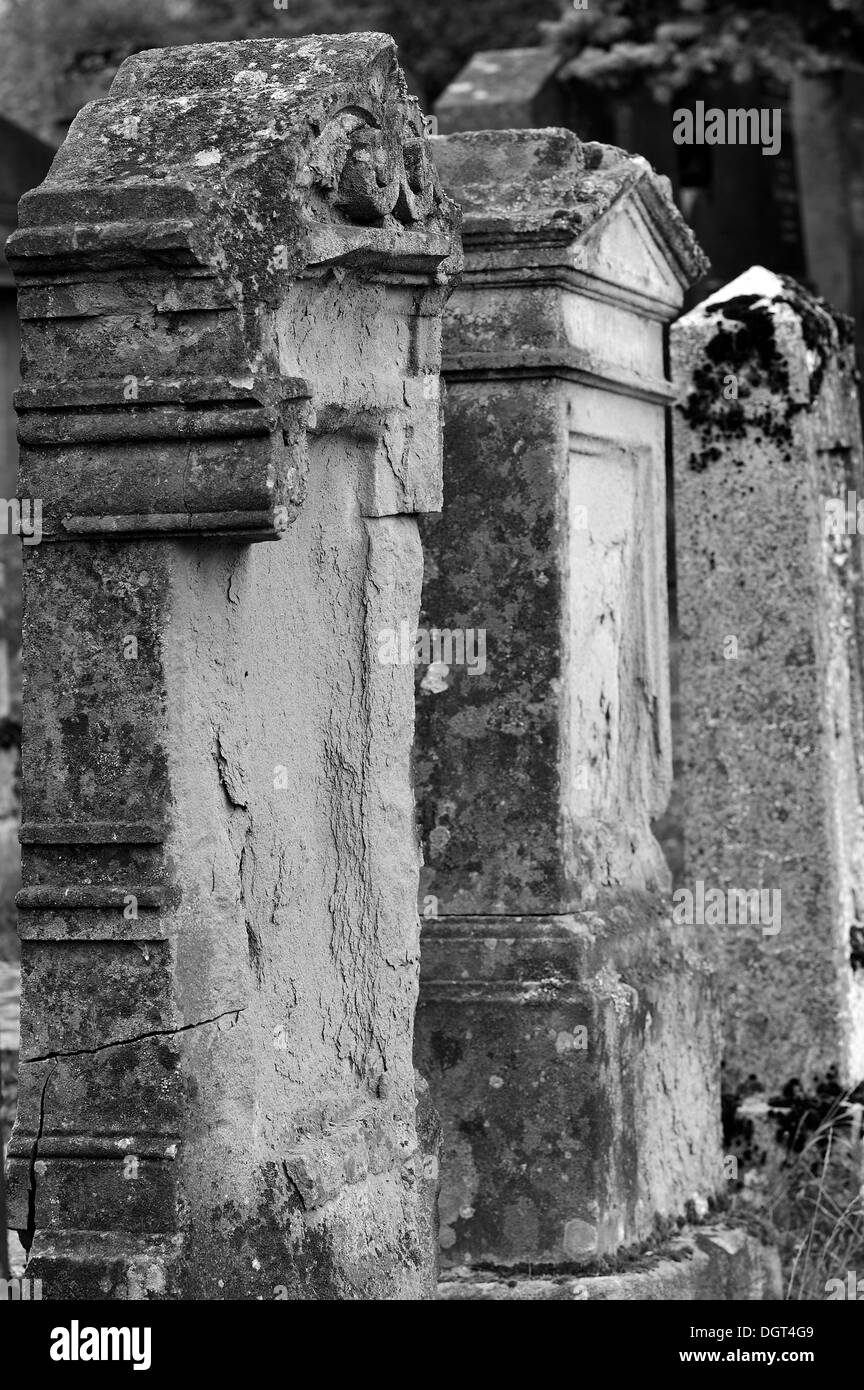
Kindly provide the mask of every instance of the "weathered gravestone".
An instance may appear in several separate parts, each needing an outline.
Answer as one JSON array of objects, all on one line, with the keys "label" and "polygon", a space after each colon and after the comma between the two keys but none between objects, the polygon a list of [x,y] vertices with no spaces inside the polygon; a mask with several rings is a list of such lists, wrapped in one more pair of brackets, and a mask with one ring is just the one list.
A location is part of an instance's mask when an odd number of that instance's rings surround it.
[{"label": "weathered gravestone", "polygon": [[378,34],[152,50],[124,63],[109,94],[80,113],[44,184],[25,198],[8,254],[18,279],[23,338],[21,493],[44,499],[45,541],[25,553],[25,760],[21,1102],[10,1152],[12,1221],[33,1239],[28,1273],[43,1278],[46,1297],[413,1298],[428,1293],[426,1186],[417,1153],[411,1045],[418,962],[417,851],[409,766],[413,719],[411,670],[377,662],[377,633],[394,611],[417,614],[422,569],[415,513],[440,506],[439,316],[458,251],[454,207],[442,194],[389,40]]},{"label": "weathered gravestone", "polygon": [[565,104],[556,75],[562,61],[560,54],[550,47],[493,50],[476,53],[451,82],[434,106],[440,134],[481,129],[500,129],[558,125],[563,122]]},{"label": "weathered gravestone", "polygon": [[730,1089],[754,1075],[769,1092],[796,1076],[809,1087],[814,1074],[836,1064],[846,1080],[864,1077],[864,703],[861,686],[861,551],[854,494],[864,499],[864,481],[851,323],[792,283],[756,266],[676,323],[672,333],[673,374],[680,397],[674,416],[674,441],[686,891],[703,903],[701,932],[722,962],[726,1052]]},{"label": "weathered gravestone", "polygon": [[[711,262],[710,277],[700,292],[720,286],[755,260],[771,257],[778,270],[812,279],[826,295],[841,261],[855,261],[855,243],[849,232],[860,197],[856,180],[861,122],[853,95],[863,87],[857,72],[822,74],[811,83],[800,73],[791,84],[764,73],[757,78],[716,74],[699,78],[699,96],[706,108],[778,112],[771,126],[779,140],[772,154],[764,157],[761,144],[679,145],[673,139],[678,109],[694,109],[693,99],[680,91],[663,100],[652,90],[651,73],[632,70],[629,81],[617,86],[610,70],[603,79],[597,66],[598,50],[589,46],[568,59],[553,46],[476,53],[435,102],[440,134],[481,129],[561,125],[577,132],[584,141],[606,142],[640,154],[671,180],[675,199]],[[824,87],[842,92],[841,100],[826,101]],[[613,67],[623,58],[624,44],[616,60],[614,46],[607,55]],[[838,302],[851,311],[856,301],[848,296]]]},{"label": "weathered gravestone", "polygon": [[[18,1007],[10,961],[13,956],[16,930],[15,894],[20,884],[20,847],[17,839],[20,820],[20,723],[21,567],[20,512],[16,507],[18,456],[12,398],[19,379],[19,347],[14,280],[0,251],[0,975],[0,1051],[17,1051]],[[0,116],[0,239],[4,243],[16,224],[16,211],[19,198],[46,175],[54,152],[50,147]],[[36,520],[31,509],[25,519],[29,546],[38,540]],[[10,1085],[15,1060],[4,1058],[4,1085]]]},{"label": "weathered gravestone", "polygon": [[[585,1266],[653,1234],[656,1218],[702,1211],[721,1183],[718,1035],[715,1011],[696,936],[672,931],[663,892],[669,876],[650,823],[666,809],[670,780],[666,582],[664,433],[671,391],[664,372],[663,331],[704,262],[666,189],[645,163],[560,130],[471,133],[432,141],[443,186],[463,205],[466,272],[445,317],[445,507],[442,517],[424,519],[423,623],[444,632],[419,675],[416,768],[424,837],[422,976],[416,1054],[444,1123],[440,1240],[445,1261],[460,1267]],[[474,660],[458,665],[460,629]],[[485,664],[477,659],[477,630],[485,633]]]}]

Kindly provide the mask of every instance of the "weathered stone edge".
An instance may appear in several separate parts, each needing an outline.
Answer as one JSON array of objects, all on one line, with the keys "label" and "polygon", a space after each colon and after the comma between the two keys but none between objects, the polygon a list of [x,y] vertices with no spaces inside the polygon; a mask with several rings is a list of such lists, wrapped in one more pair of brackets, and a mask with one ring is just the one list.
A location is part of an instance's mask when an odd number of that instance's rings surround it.
[{"label": "weathered stone edge", "polygon": [[438,1300],[458,1301],[783,1301],[782,1278],[778,1251],[764,1245],[739,1228],[717,1226],[683,1230],[659,1255],[653,1268],[624,1273],[580,1277],[572,1275],[537,1277],[495,1275],[485,1272],[460,1276],[455,1272],[438,1282]]}]

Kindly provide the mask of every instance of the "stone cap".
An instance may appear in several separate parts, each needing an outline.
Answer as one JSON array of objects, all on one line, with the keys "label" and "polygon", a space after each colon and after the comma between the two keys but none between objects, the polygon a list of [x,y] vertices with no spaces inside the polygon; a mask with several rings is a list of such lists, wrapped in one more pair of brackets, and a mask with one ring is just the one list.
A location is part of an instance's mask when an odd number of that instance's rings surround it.
[{"label": "stone cap", "polygon": [[[204,536],[233,541],[277,540],[303,504],[310,429],[324,430],[327,406],[330,426],[380,442],[368,504],[370,516],[412,510],[437,499],[440,484],[439,397],[423,394],[438,365],[437,316],[461,261],[458,208],[441,192],[416,99],[409,97],[391,38],[376,33],[291,40],[258,40],[146,51],[124,61],[108,94],[80,111],[42,186],[25,195],[7,253],[18,282],[23,339],[23,386],[16,396],[24,485],[45,504],[44,537],[62,539]],[[341,281],[345,275],[397,285],[414,308],[410,370],[385,399],[372,401],[357,353],[350,374],[331,370],[340,314],[291,339],[289,298],[302,280]],[[345,397],[351,375],[361,403]],[[401,459],[398,478],[388,460]]]},{"label": "stone cap", "polygon": [[668,179],[655,173],[643,156],[631,156],[616,147],[580,141],[576,133],[562,128],[476,131],[436,137],[432,142],[434,159],[444,188],[463,208],[463,241],[467,249],[517,241],[559,242],[566,245],[584,240],[619,201],[631,196],[639,198],[685,283],[692,283],[708,269],[708,263],[687,223],[674,203]]},{"label": "stone cap", "polygon": [[[678,407],[690,424],[722,417],[728,430],[731,415],[739,422],[763,419],[767,429],[770,423],[765,411],[773,412],[773,428],[784,430],[794,413],[810,409],[819,393],[829,358],[839,353],[854,354],[854,322],[790,278],[755,265],[704,300],[675,323],[671,339],[679,369],[675,375],[689,384]],[[734,377],[737,386],[733,403],[725,398],[724,384]]]},{"label": "stone cap", "polygon": [[[434,105],[442,132],[461,130],[499,128],[511,125],[537,125],[538,121],[525,118],[533,112],[534,105],[553,84],[554,77],[562,62],[562,55],[550,47],[530,47],[477,52],[455,77]],[[560,95],[555,91],[551,99],[560,105]],[[521,119],[515,120],[512,113],[521,113]]]},{"label": "stone cap", "polygon": [[[257,298],[266,297],[273,277],[300,273],[307,265],[362,261],[432,276],[449,253],[458,214],[441,192],[429,155],[417,101],[408,95],[392,39],[379,33],[287,40],[252,40],[140,52],[123,63],[107,96],[86,106],[77,116],[44,184],[21,200],[19,229],[6,250],[18,273],[38,272],[40,263],[58,269],[158,261],[226,268]],[[276,267],[272,264],[278,247],[285,248]]]}]

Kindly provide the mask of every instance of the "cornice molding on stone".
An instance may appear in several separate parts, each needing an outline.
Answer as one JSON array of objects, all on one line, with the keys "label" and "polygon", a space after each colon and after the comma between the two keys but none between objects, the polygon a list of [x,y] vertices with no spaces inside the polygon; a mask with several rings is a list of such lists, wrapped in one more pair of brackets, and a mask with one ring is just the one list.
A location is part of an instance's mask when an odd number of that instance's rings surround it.
[{"label": "cornice molding on stone", "polygon": [[[418,103],[408,95],[391,38],[374,34],[218,44],[145,52],[125,60],[107,96],[81,110],[44,183],[21,199],[19,228],[7,242],[7,257],[20,289],[25,384],[17,394],[24,487],[43,500],[45,539],[133,538],[201,535],[241,542],[278,540],[302,506],[314,381],[282,376],[274,315],[294,282],[335,274],[416,289],[418,317],[437,313],[460,266],[457,207],[443,193],[428,150]],[[196,374],[197,344],[213,341],[214,330],[223,344],[224,368],[203,380]],[[51,340],[65,344],[57,363],[49,352]]]},{"label": "cornice molding on stone", "polygon": [[517,352],[463,352],[445,356],[441,370],[447,380],[557,379],[570,381],[619,395],[666,406],[675,400],[674,388],[664,379],[622,373],[620,369],[592,358],[590,354],[576,347],[562,345],[549,351],[524,349]]},{"label": "cornice molding on stone", "polygon": [[543,248],[546,264],[570,265],[572,249],[593,239],[628,198],[636,199],[682,285],[689,285],[707,270],[709,264],[673,199],[668,179],[654,172],[643,157],[631,156],[616,147],[581,142],[573,131],[559,128],[543,130],[479,131],[436,137],[430,143],[444,189],[461,203],[463,210],[462,240],[465,248],[467,275],[472,275],[475,254],[526,254],[526,248]]}]

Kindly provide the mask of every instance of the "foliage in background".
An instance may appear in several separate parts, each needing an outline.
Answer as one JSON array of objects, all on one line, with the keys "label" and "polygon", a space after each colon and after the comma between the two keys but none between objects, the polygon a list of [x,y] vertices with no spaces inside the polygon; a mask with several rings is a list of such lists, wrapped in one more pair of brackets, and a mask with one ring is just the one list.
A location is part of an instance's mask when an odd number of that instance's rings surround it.
[{"label": "foliage in background", "polygon": [[738,0],[734,5],[716,0],[590,0],[586,10],[575,10],[569,0],[562,0],[559,20],[541,25],[546,42],[556,45],[569,60],[561,75],[603,88],[622,89],[646,80],[657,101],[667,102],[675,92],[722,74],[742,83],[767,72],[783,81],[798,66],[814,71],[829,69],[843,59],[864,62],[864,4],[859,0]]},{"label": "foliage in background", "polygon": [[746,1113],[747,1101],[756,1095],[749,1081],[740,1091],[724,1095],[724,1147],[738,1156],[741,1175],[732,1208],[734,1220],[748,1226],[762,1241],[779,1249],[787,1301],[825,1301],[828,1281],[845,1278],[850,1271],[864,1271],[864,1147],[862,1143],[863,1085],[850,1092],[840,1084],[836,1068],[831,1068],[824,1077],[816,1076],[810,1091],[794,1078],[766,1106],[766,1119],[774,1128],[772,1144],[762,1124],[761,1136]]},{"label": "foliage in background", "polygon": [[276,8],[271,0],[148,0],[146,5],[134,0],[52,0],[51,46],[59,74],[116,66],[123,57],[145,48],[255,37],[295,37],[310,33],[339,33],[369,30],[390,33],[396,39],[403,63],[415,73],[431,102],[464,64],[478,49],[535,45],[539,40],[538,21],[554,19],[558,12],[557,0],[455,0],[435,0],[421,5],[415,0],[288,0],[287,9]]},{"label": "foliage in background", "polygon": [[7,8],[24,12],[36,6],[51,19],[45,27],[50,63],[60,78],[114,70],[126,55],[146,48],[232,39],[375,30],[393,34],[402,59],[426,93],[427,109],[476,50],[554,44],[568,61],[562,74],[601,88],[621,90],[646,80],[660,102],[700,79],[726,72],[739,82],[766,72],[785,79],[794,65],[823,70],[841,59],[864,62],[864,0],[738,0],[734,5],[720,0],[589,0],[586,10],[575,9],[571,0],[427,0],[288,0],[284,10],[265,0],[136,0],[6,0]]}]

